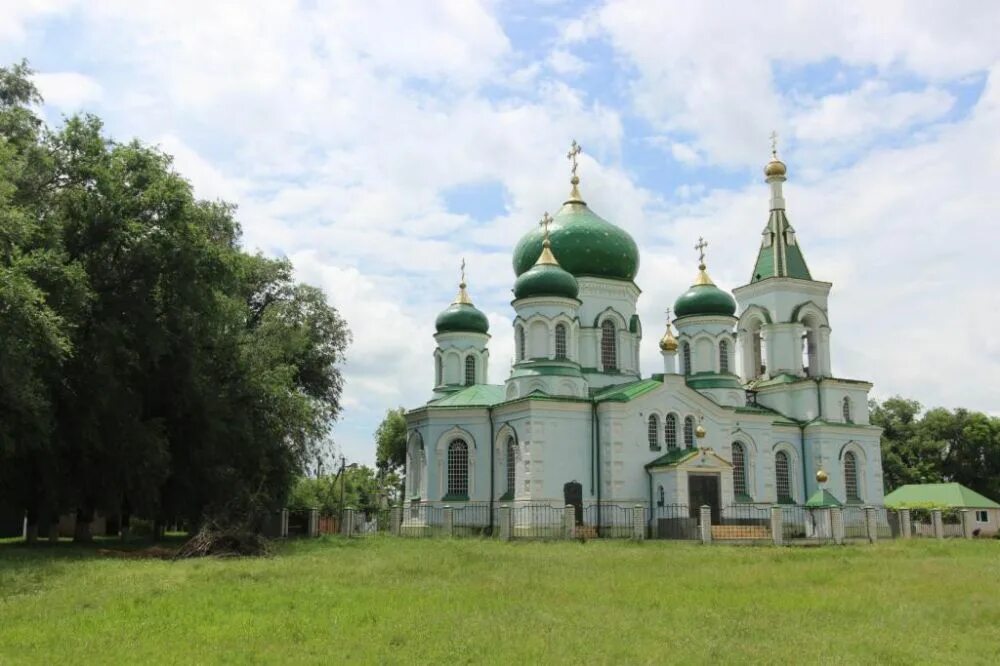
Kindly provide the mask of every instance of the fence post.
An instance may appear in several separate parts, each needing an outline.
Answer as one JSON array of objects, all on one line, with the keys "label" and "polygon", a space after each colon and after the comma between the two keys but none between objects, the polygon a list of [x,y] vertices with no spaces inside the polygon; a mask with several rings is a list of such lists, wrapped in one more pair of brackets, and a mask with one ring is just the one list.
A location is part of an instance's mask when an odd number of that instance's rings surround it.
[{"label": "fence post", "polygon": [[933,535],[935,538],[942,539],[944,538],[943,528],[942,511],[939,509],[933,509],[931,512]]},{"label": "fence post", "polygon": [[961,509],[961,518],[962,534],[964,538],[969,539],[973,538],[973,524],[972,520],[973,516],[971,511],[968,509]]},{"label": "fence post", "polygon": [[711,543],[712,539],[711,524],[711,507],[703,504],[700,508],[700,518],[699,522],[701,541],[705,544]]},{"label": "fence post", "polygon": [[353,536],[355,524],[354,523],[355,510],[352,508],[346,508],[343,512],[344,516],[342,528],[345,536],[349,538]]},{"label": "fence post", "polygon": [[644,506],[641,504],[636,504],[635,506],[633,518],[633,540],[639,541],[643,541],[646,535],[646,531]]},{"label": "fence post", "polygon": [[443,507],[443,519],[445,536],[451,537],[454,536],[454,516],[452,507],[447,505]]},{"label": "fence post", "polygon": [[843,511],[841,507],[830,507],[829,512],[831,531],[831,535],[833,542],[837,545],[843,545],[845,536],[844,520],[843,515]]},{"label": "fence post", "polygon": [[908,539],[912,537],[912,527],[910,511],[909,509],[900,509],[898,512],[901,538]]},{"label": "fence post", "polygon": [[309,510],[308,523],[308,537],[319,537],[319,512],[318,508],[313,508]]},{"label": "fence post", "polygon": [[782,508],[776,505],[771,507],[770,526],[774,545],[782,546],[784,542],[783,527],[783,517]]},{"label": "fence post", "polygon": [[280,517],[279,533],[281,538],[287,538],[289,534],[289,510],[286,508],[281,510]]},{"label": "fence post", "polygon": [[564,537],[567,539],[574,539],[576,535],[575,508],[573,505],[566,505],[564,509],[563,521],[564,531]]},{"label": "fence post", "polygon": [[876,543],[878,539],[877,528],[877,515],[875,507],[871,506],[865,506],[865,514],[866,530],[869,543]]},{"label": "fence post", "polygon": [[508,505],[502,505],[500,508],[499,518],[500,522],[500,539],[504,541],[510,541],[512,537],[511,523],[512,517],[511,507]]},{"label": "fence post", "polygon": [[398,506],[394,506],[390,508],[390,513],[389,517],[390,521],[390,533],[395,536],[399,536],[401,530],[402,514],[402,507]]}]

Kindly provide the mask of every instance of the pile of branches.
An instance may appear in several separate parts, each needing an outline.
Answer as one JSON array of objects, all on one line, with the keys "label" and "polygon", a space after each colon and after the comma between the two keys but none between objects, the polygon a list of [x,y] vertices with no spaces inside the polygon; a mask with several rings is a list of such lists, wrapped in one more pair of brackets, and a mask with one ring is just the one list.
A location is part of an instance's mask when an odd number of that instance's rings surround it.
[{"label": "pile of branches", "polygon": [[221,528],[217,523],[207,523],[175,553],[174,559],[182,559],[213,556],[218,557],[249,557],[270,556],[273,552],[272,542],[255,530],[248,529],[246,524]]}]

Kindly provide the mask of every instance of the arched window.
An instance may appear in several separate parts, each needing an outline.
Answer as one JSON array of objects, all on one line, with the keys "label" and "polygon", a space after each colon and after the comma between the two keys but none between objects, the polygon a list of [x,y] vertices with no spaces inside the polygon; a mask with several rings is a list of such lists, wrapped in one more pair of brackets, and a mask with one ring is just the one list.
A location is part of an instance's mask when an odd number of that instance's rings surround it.
[{"label": "arched window", "polygon": [[658,485],[657,498],[657,506],[665,506],[665,494],[664,489],[662,485]]},{"label": "arched window", "polygon": [[845,491],[847,502],[857,503],[861,501],[861,497],[858,482],[857,458],[853,452],[847,451],[844,457],[844,469]]},{"label": "arched window", "polygon": [[729,354],[728,343],[725,339],[719,342],[719,368],[720,373],[729,373]]},{"label": "arched window", "polygon": [[664,433],[666,445],[668,450],[675,450],[677,447],[677,416],[672,413],[666,415],[664,423]]},{"label": "arched window", "polygon": [[468,475],[468,448],[465,441],[458,439],[449,443],[447,462],[447,495],[453,497],[468,497],[469,482]]},{"label": "arched window", "polygon": [[733,483],[734,494],[737,501],[749,501],[749,496],[747,489],[747,476],[745,452],[742,442],[733,442],[732,447]]},{"label": "arched window", "polygon": [[788,454],[784,451],[778,451],[775,455],[775,470],[777,499],[778,503],[793,503],[790,480],[790,471]]},{"label": "arched window", "polygon": [[435,386],[441,386],[443,383],[443,360],[439,354],[436,359],[436,382]]},{"label": "arched window", "polygon": [[465,358],[465,385],[472,385],[476,383],[476,361],[475,357],[470,355]]},{"label": "arched window", "polygon": [[659,439],[659,420],[657,414],[651,414],[648,418],[648,425],[647,429],[648,441],[650,450],[660,450]]},{"label": "arched window", "polygon": [[617,351],[616,332],[614,322],[610,320],[605,320],[601,326],[602,331],[601,336],[601,362],[605,371],[617,369]]},{"label": "arched window", "polygon": [[523,326],[518,325],[516,331],[516,356],[519,361],[523,361],[526,355],[525,342],[525,331]]},{"label": "arched window", "polygon": [[682,353],[683,373],[685,375],[692,375],[691,360],[691,351],[690,344],[686,341],[681,344]]},{"label": "arched window", "polygon": [[506,452],[506,478],[507,486],[506,491],[509,496],[513,497],[515,490],[516,455],[515,446],[515,442],[513,437],[509,437],[507,441]]},{"label": "arched window", "polygon": [[410,497],[418,497],[420,493],[421,467],[421,456],[418,450],[414,450],[410,456],[409,465],[407,469],[407,477],[406,482],[408,493]]},{"label": "arched window", "polygon": [[694,448],[694,430],[695,432],[694,419],[692,416],[686,416],[684,422],[684,443],[686,448]]},{"label": "arched window", "polygon": [[850,397],[845,396],[842,401],[842,412],[843,418],[846,423],[852,423],[851,406]]},{"label": "arched window", "polygon": [[565,325],[560,323],[555,326],[555,357],[558,359],[565,359],[567,356],[567,346],[566,329]]},{"label": "arched window", "polygon": [[816,365],[816,353],[815,334],[810,328],[802,335],[802,358],[803,370],[806,375],[811,377],[818,375],[818,368]]}]

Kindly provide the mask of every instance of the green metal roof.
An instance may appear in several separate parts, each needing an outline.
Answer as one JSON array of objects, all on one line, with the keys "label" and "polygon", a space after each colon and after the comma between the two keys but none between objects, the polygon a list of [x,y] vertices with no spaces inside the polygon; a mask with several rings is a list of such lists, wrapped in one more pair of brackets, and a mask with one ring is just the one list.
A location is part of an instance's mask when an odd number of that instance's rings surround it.
[{"label": "green metal roof", "polygon": [[662,386],[662,382],[654,379],[647,379],[634,382],[608,387],[599,391],[594,394],[594,399],[599,402],[610,401],[627,402],[659,387]]},{"label": "green metal roof", "polygon": [[436,407],[481,407],[492,406],[504,401],[505,397],[504,387],[499,385],[478,385],[472,385],[445,397],[430,401],[427,406]]},{"label": "green metal roof", "polygon": [[1000,504],[956,482],[950,483],[908,484],[900,487],[885,496],[884,502],[886,506],[895,508],[916,505],[931,505],[943,507],[967,508],[1000,508]]},{"label": "green metal roof", "polygon": [[518,276],[515,282],[513,291],[516,299],[528,298],[539,296],[554,296],[575,299],[578,295],[579,288],[576,278],[570,273],[557,264],[537,263],[527,271]]},{"label": "green metal roof", "polygon": [[764,233],[770,236],[770,242],[766,245],[762,243],[750,282],[754,282],[773,277],[788,277],[806,280],[812,280],[811,276],[798,243],[788,243],[788,238],[794,235],[794,231],[787,219],[784,210],[776,209],[771,211],[769,221]]},{"label": "green metal roof", "polygon": [[470,303],[453,303],[437,316],[435,324],[438,333],[453,332],[466,332],[487,333],[489,326],[487,316]]},{"label": "green metal roof", "polygon": [[698,448],[679,448],[671,451],[660,457],[655,459],[643,467],[647,468],[668,466],[677,464],[699,453]]},{"label": "green metal roof", "polygon": [[693,389],[726,388],[743,390],[743,386],[736,375],[707,372],[705,373],[698,373],[691,375],[685,377],[685,381],[688,386]]},{"label": "green metal roof", "polygon": [[805,506],[811,508],[835,507],[839,507],[843,505],[837,498],[824,488],[816,491],[806,502]]}]

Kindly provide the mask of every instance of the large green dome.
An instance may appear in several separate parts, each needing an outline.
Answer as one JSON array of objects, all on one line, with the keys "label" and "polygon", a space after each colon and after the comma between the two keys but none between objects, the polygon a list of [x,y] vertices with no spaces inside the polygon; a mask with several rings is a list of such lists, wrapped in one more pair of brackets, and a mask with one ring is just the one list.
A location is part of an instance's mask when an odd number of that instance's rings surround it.
[{"label": "large green dome", "polygon": [[[574,198],[566,202],[554,217],[549,229],[549,233],[553,252],[558,256],[560,265],[575,277],[589,276],[632,281],[636,275],[639,264],[639,253],[636,243],[627,232],[593,213],[583,201]],[[542,250],[543,232],[541,228],[536,228],[523,236],[514,248],[513,267],[516,275],[520,276],[531,269]]]},{"label": "large green dome", "polygon": [[576,298],[579,290],[578,284],[574,276],[557,264],[537,263],[517,278],[514,285],[514,295],[516,299],[526,298],[536,296],[556,296],[570,298]]},{"label": "large green dome", "polygon": [[437,333],[454,332],[464,332],[487,333],[489,326],[487,316],[470,303],[453,303],[438,315],[435,322]]},{"label": "large green dome", "polygon": [[707,283],[700,281],[691,287],[675,301],[674,308],[675,315],[679,318],[688,316],[705,315],[714,315],[733,316],[736,310],[736,302],[730,294],[720,289],[708,280]]}]

